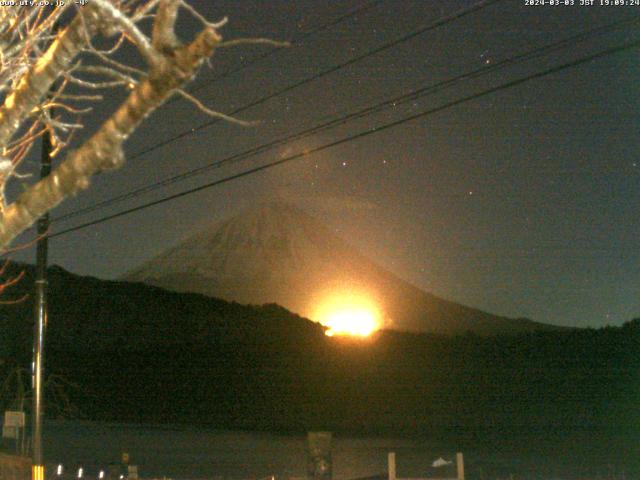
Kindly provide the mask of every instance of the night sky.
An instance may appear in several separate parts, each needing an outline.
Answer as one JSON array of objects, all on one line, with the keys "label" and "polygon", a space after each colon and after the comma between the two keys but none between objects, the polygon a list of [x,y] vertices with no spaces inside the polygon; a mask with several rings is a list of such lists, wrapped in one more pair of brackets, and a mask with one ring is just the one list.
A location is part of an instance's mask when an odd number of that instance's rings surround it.
[{"label": "night sky", "polygon": [[[75,273],[114,279],[208,224],[263,201],[279,198],[293,203],[330,225],[340,236],[401,277],[436,295],[497,314],[571,326],[619,325],[640,315],[640,159],[637,152],[640,145],[640,50],[636,47],[508,88],[305,157],[274,168],[50,240],[50,261]],[[109,198],[207,164],[431,84],[435,84],[580,33],[640,15],[640,6],[527,6],[523,0],[496,3],[279,95],[237,115],[261,124],[247,128],[218,122],[141,156],[140,151],[211,120],[183,100],[171,102],[153,115],[127,144],[128,163],[119,171],[99,175],[90,190],[53,211],[54,218]],[[251,60],[273,49],[264,45],[219,50],[194,83],[199,98],[214,109],[229,112],[390,42],[475,3],[468,1],[215,1],[189,2],[212,21],[229,15],[229,24],[221,32],[228,39],[260,35],[296,43],[255,62]],[[585,56],[640,39],[637,22],[528,61],[459,83],[432,94],[300,139],[277,148],[91,213],[52,224],[55,232],[284,157],[366,131]],[[363,11],[317,33],[307,33],[361,7]],[[109,112],[121,96],[116,92],[97,112]],[[97,127],[98,114],[87,121],[87,135]],[[182,28],[186,37],[193,33],[196,23],[185,22]],[[248,62],[252,64],[223,78],[217,77]],[[33,251],[19,253],[17,259],[33,258]]]}]

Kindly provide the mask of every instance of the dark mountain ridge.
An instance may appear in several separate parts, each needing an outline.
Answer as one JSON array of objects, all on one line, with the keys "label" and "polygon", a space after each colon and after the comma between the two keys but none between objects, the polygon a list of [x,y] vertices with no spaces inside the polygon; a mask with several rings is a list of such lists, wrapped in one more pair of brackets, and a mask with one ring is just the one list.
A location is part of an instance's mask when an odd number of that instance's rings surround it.
[{"label": "dark mountain ridge", "polygon": [[277,303],[294,312],[317,321],[316,308],[326,297],[338,292],[362,292],[377,305],[386,327],[396,330],[427,333],[459,334],[469,331],[484,335],[519,333],[536,330],[561,328],[522,318],[516,319],[495,315],[448,300],[423,291],[370,260],[316,219],[288,203],[272,202],[244,212],[213,225],[172,248],[126,275],[125,280],[137,281],[175,291],[199,293],[245,304]]},{"label": "dark mountain ridge", "polygon": [[[69,381],[66,393],[88,419],[159,424],[185,424],[218,428],[283,432],[329,430],[341,434],[425,436],[443,448],[477,451],[484,448],[488,459],[497,451],[520,458],[545,459],[563,471],[582,472],[586,466],[615,464],[629,475],[640,472],[637,457],[640,433],[640,318],[617,328],[529,332],[518,335],[482,336],[470,333],[456,336],[383,331],[366,340],[325,336],[322,327],[276,305],[246,306],[195,294],[182,294],[144,285],[75,276],[55,266],[49,269],[49,322],[46,341],[46,367],[49,375],[56,375]],[[20,304],[0,306],[0,375],[5,379],[11,367],[30,365],[33,324],[33,297]],[[33,267],[14,265],[8,275],[25,270],[25,279],[4,292],[5,299],[17,298],[32,289]],[[525,464],[488,465],[498,474],[521,471]],[[46,401],[48,415],[54,415],[59,397],[52,395]],[[11,406],[5,392],[2,407]],[[527,468],[538,468],[533,460]]]},{"label": "dark mountain ridge", "polygon": [[[452,337],[384,331],[369,339],[326,338],[324,328],[274,305],[245,306],[196,294],[182,294],[140,284],[79,277],[54,266],[50,270],[47,358],[50,369],[83,386],[78,398],[92,398],[81,402],[90,417],[145,421],[184,421],[238,428],[297,429],[326,426],[336,429],[401,431],[437,427],[488,427],[553,424],[602,426],[620,422],[632,406],[628,401],[639,393],[640,358],[639,321],[630,322],[623,327],[598,330],[543,331],[508,336],[482,337],[472,334]],[[33,305],[31,299],[20,304],[0,306],[0,358],[28,365],[31,351]],[[9,298],[31,289],[32,267],[13,266],[27,271],[24,280],[4,294]]]}]

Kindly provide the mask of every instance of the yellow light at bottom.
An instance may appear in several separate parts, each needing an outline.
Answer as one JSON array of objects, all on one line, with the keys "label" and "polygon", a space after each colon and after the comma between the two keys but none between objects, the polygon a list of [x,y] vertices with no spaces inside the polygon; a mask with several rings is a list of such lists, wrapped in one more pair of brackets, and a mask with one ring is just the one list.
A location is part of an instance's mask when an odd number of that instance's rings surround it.
[{"label": "yellow light at bottom", "polygon": [[32,468],[32,480],[44,480],[44,466],[42,465],[33,465]]},{"label": "yellow light at bottom", "polygon": [[364,310],[346,310],[332,313],[324,322],[324,325],[330,328],[325,332],[327,336],[342,335],[367,336],[374,332],[377,328],[377,323],[372,313]]},{"label": "yellow light at bottom", "polygon": [[370,299],[366,296],[362,294],[334,294],[327,297],[316,310],[314,318],[328,329],[324,332],[327,336],[344,335],[367,337],[380,328],[379,315],[378,310]]}]

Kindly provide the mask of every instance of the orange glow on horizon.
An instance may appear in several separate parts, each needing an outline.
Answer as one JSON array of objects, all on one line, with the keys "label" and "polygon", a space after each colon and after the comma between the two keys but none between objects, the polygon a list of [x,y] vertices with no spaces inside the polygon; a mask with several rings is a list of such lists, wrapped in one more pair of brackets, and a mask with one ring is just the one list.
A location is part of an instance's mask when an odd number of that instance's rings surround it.
[{"label": "orange glow on horizon", "polygon": [[370,335],[380,328],[379,312],[377,308],[370,299],[364,295],[358,294],[340,294],[336,295],[330,295],[317,309],[313,318],[328,329],[324,332],[328,336],[349,336],[366,337]]}]

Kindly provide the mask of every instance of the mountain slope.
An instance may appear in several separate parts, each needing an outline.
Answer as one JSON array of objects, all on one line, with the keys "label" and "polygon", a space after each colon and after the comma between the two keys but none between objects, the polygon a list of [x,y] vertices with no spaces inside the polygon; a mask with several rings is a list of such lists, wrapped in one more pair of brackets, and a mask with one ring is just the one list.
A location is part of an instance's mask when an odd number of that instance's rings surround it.
[{"label": "mountain slope", "polygon": [[[531,459],[531,465],[615,466],[630,478],[640,478],[637,453],[640,424],[640,318],[621,327],[542,332],[512,336],[447,336],[384,331],[366,339],[326,337],[320,326],[276,306],[250,307],[195,294],[177,293],[137,283],[108,281],[74,275],[58,267],[49,268],[49,318],[46,337],[46,374],[65,379],[65,394],[89,419],[135,423],[188,424],[197,427],[279,432],[327,430],[337,433],[408,435],[435,441],[443,450],[471,452],[480,446],[488,451],[480,456],[494,462],[496,452],[510,452],[519,463],[488,478],[501,478],[524,470],[524,459]],[[0,378],[5,378],[13,365],[31,365],[34,300],[32,295],[19,304],[0,304]],[[33,291],[34,268],[26,265],[10,265],[3,280],[25,271],[24,278],[3,293],[3,300],[17,299]],[[59,411],[60,393],[45,389],[47,418]],[[0,401],[2,408],[10,409],[7,394]]]},{"label": "mountain slope", "polygon": [[384,269],[365,257],[319,222],[292,206],[280,203],[271,203],[236,216],[195,235],[128,274],[124,279],[184,292],[193,292],[249,304],[277,303],[303,316],[317,320],[316,309],[325,299],[338,292],[352,293],[365,296],[378,306],[388,328],[410,331],[455,334],[470,331],[482,334],[515,333],[553,327],[523,319],[511,319],[497,316],[436,297],[419,289]]}]

